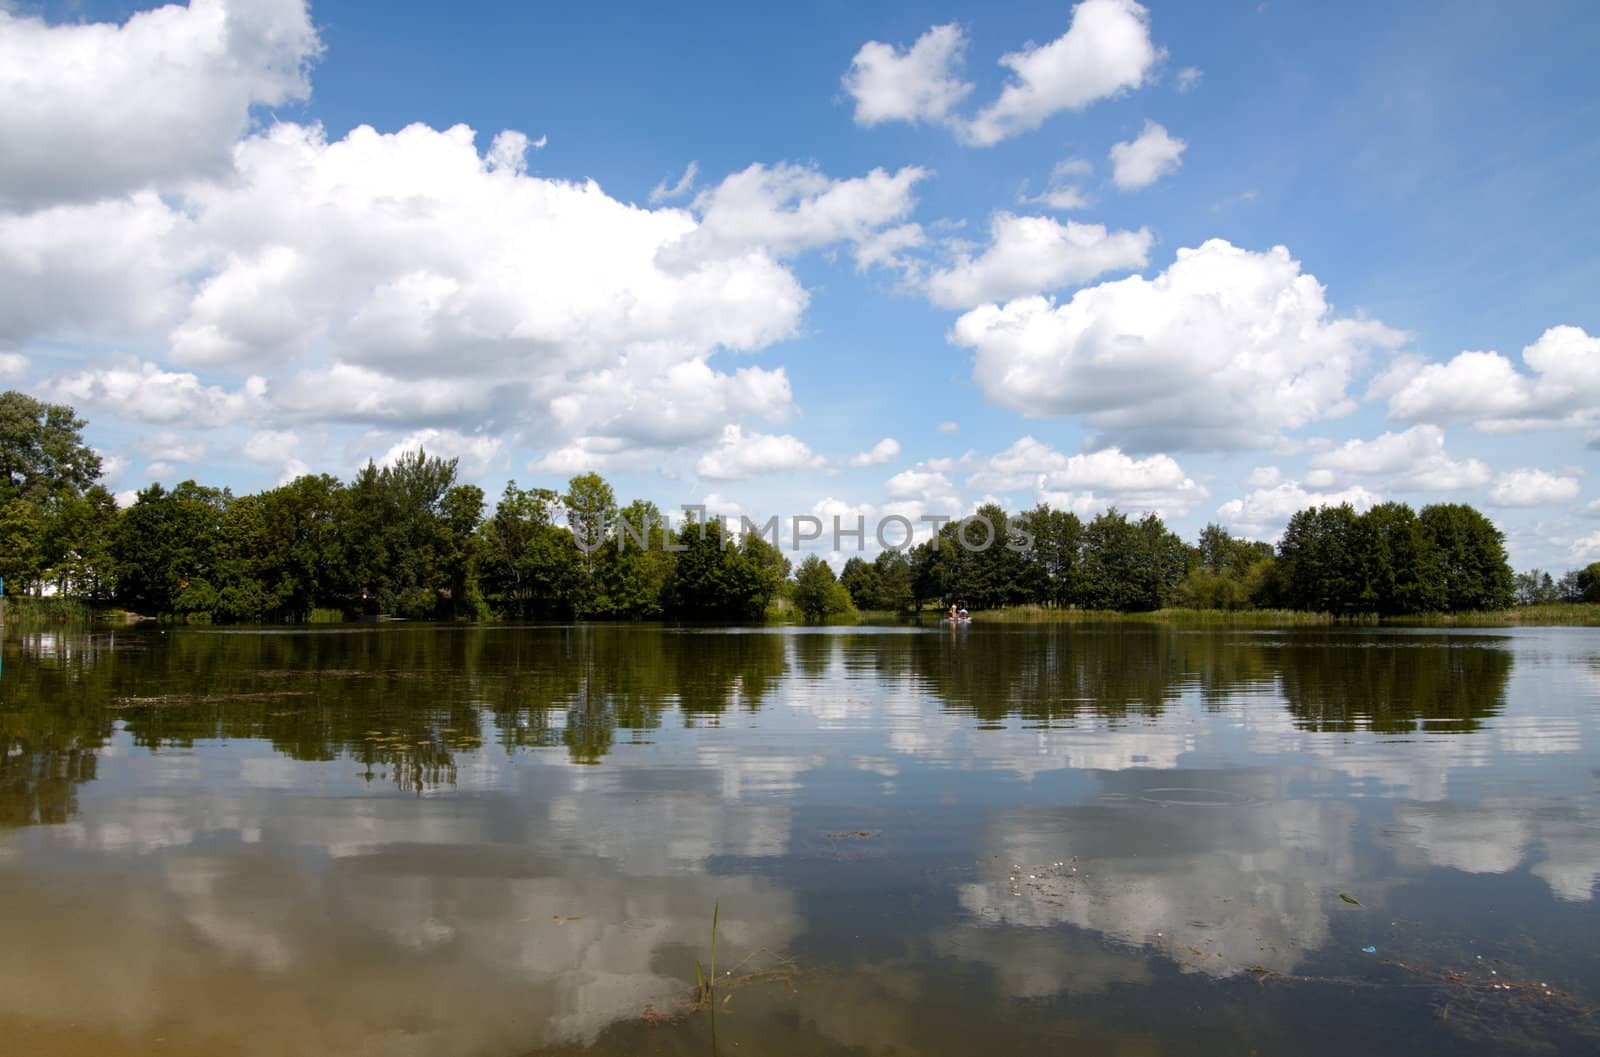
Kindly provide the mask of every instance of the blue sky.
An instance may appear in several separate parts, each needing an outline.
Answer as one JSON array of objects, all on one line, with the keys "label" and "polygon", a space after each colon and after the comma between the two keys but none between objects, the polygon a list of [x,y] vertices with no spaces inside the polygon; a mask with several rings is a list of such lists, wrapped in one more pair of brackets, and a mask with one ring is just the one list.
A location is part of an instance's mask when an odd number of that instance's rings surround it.
[{"label": "blue sky", "polygon": [[1598,12],[1589,4],[1060,3],[970,7],[824,4],[782,11],[746,4],[588,8],[211,0],[160,12],[129,4],[2,4],[0,144],[0,382],[78,405],[120,491],[191,477],[248,491],[304,470],[341,474],[419,443],[462,460],[464,474],[494,496],[507,479],[558,487],[572,471],[598,468],[624,495],[758,514],[963,514],[980,500],[1160,511],[1188,537],[1211,519],[1271,540],[1290,510],[1318,501],[1471,501],[1507,529],[1515,565],[1562,569],[1600,558],[1600,313]]}]

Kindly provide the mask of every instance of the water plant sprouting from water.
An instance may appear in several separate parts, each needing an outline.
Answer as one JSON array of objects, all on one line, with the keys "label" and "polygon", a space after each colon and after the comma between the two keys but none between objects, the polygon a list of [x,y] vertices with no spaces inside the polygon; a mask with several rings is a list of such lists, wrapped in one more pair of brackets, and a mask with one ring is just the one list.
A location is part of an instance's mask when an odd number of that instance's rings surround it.
[{"label": "water plant sprouting from water", "polygon": [[714,903],[712,926],[711,933],[709,974],[704,970],[700,961],[696,960],[695,967],[697,987],[695,1008],[705,1007],[713,1002],[715,985],[717,936],[720,907],[720,897]]}]

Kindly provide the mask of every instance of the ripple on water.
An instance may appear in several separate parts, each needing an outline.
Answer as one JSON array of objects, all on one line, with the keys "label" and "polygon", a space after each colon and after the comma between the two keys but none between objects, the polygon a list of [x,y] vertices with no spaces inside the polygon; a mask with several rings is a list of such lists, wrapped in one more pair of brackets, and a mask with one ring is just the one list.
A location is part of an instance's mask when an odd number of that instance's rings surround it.
[{"label": "ripple on water", "polygon": [[1145,802],[1175,806],[1241,806],[1260,802],[1258,797],[1231,790],[1201,787],[1161,787],[1146,790],[1139,798]]}]

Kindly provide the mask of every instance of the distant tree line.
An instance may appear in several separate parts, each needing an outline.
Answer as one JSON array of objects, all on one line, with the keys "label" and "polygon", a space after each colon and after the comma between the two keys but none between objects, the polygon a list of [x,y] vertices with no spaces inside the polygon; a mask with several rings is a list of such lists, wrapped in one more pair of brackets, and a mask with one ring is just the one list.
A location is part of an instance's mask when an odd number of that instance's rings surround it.
[{"label": "distant tree line", "polygon": [[[901,554],[883,552],[872,562],[852,557],[840,577],[859,609],[900,609],[928,600],[957,600],[973,608],[1024,604],[1142,612],[1169,607],[1208,609],[1284,608],[1347,615],[1375,613],[1385,616],[1505,608],[1518,599],[1519,585],[1507,562],[1502,533],[1470,505],[1444,504],[1425,507],[1419,514],[1404,504],[1386,502],[1360,514],[1348,505],[1304,509],[1292,517],[1278,546],[1233,537],[1219,525],[1207,525],[1193,546],[1185,544],[1154,513],[1135,519],[1111,509],[1086,522],[1073,513],[1043,505],[1012,518],[996,505],[982,506],[973,517],[988,523],[987,531],[967,532],[968,539],[993,536],[1016,545],[975,550],[959,546],[959,525],[945,525],[938,537]],[[1600,601],[1600,565],[1565,577],[1573,590],[1565,597]]]},{"label": "distant tree line", "polygon": [[1303,510],[1291,519],[1278,546],[1240,539],[1211,524],[1189,546],[1153,514],[1135,518],[1112,509],[1089,519],[1044,505],[1012,517],[993,503],[912,548],[849,559],[838,577],[820,557],[807,557],[795,573],[772,539],[732,532],[716,517],[668,525],[655,505],[639,499],[620,508],[611,487],[595,473],[573,477],[565,492],[509,484],[490,510],[479,487],[457,482],[457,463],[417,451],[383,467],[368,463],[347,483],[328,475],[305,475],[273,489],[245,496],[187,481],[170,489],[152,484],[124,511],[100,483],[101,460],[81,442],[83,423],[71,410],[9,391],[0,395],[0,571],[8,594],[54,593],[149,614],[237,622],[275,622],[385,614],[416,619],[759,619],[776,603],[817,621],[861,609],[903,611],[956,602],[973,609],[1025,604],[1110,610],[1287,608],[1341,614],[1403,614],[1501,608],[1517,602],[1600,601],[1600,562],[1556,580],[1537,571],[1513,577],[1498,528],[1471,506],[1382,504],[1360,514],[1347,505]]}]

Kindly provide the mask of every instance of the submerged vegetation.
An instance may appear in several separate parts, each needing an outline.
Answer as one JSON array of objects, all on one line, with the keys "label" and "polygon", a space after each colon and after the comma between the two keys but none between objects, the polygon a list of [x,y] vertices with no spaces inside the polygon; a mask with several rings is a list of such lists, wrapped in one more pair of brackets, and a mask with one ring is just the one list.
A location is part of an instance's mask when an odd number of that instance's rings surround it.
[{"label": "submerged vegetation", "polygon": [[1560,603],[1600,601],[1600,563],[1556,579],[1537,570],[1513,577],[1498,527],[1471,506],[1382,504],[1360,514],[1348,505],[1302,510],[1291,519],[1278,545],[1241,539],[1212,524],[1189,546],[1153,514],[1133,518],[1112,508],[1087,521],[1046,504],[1014,515],[991,503],[909,548],[850,558],[839,574],[814,554],[792,571],[775,518],[760,532],[734,532],[719,517],[692,516],[674,526],[648,500],[619,505],[611,486],[595,473],[572,477],[565,492],[509,484],[490,511],[481,488],[457,482],[457,463],[413,451],[382,467],[369,462],[347,483],[328,475],[306,475],[251,496],[188,482],[145,488],[125,511],[98,481],[101,467],[72,408],[0,393],[0,574],[10,597],[35,599],[12,612],[45,617],[116,605],[138,614],[196,622],[318,622],[361,618],[783,621],[854,623],[861,612],[908,613],[958,603],[991,620],[1073,620],[1107,612],[1195,622],[1301,623],[1376,617],[1484,623],[1593,621],[1590,612]]}]

